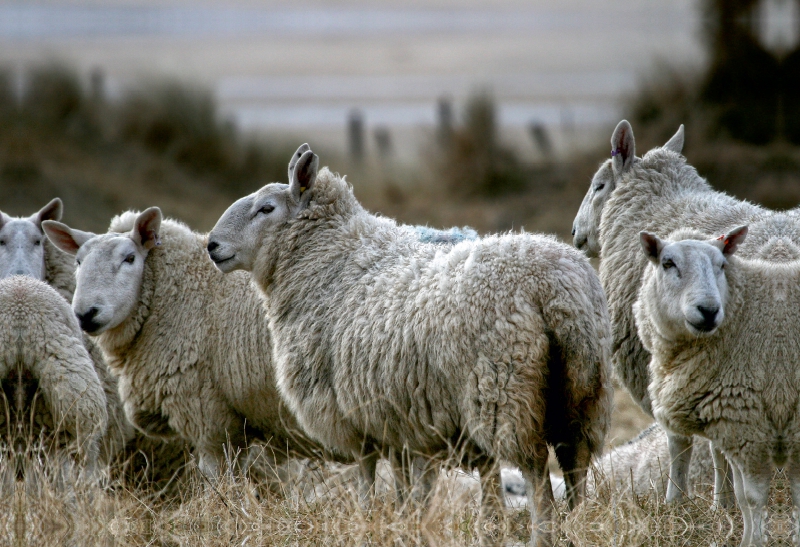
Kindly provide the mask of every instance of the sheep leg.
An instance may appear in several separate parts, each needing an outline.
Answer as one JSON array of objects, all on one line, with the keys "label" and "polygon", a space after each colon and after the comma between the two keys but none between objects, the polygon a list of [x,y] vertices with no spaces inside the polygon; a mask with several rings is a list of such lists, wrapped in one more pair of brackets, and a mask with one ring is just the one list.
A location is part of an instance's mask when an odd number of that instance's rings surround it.
[{"label": "sheep leg", "polygon": [[422,456],[412,457],[408,451],[404,449],[402,453],[392,450],[390,454],[390,460],[395,475],[397,500],[401,507],[406,500],[414,500],[423,503],[428,499],[438,476],[438,466]]},{"label": "sheep leg", "polygon": [[482,457],[477,464],[480,479],[481,489],[480,520],[481,545],[485,546],[502,544],[502,535],[498,529],[487,528],[487,524],[492,523],[501,524],[504,510],[504,497],[499,464],[494,458]]},{"label": "sheep leg", "polygon": [[200,472],[210,480],[213,481],[218,478],[220,471],[220,462],[218,457],[210,452],[210,451],[198,449],[197,452],[197,465]]},{"label": "sheep leg", "polygon": [[584,442],[577,442],[573,445],[561,444],[555,448],[556,456],[560,466],[563,470],[566,493],[569,509],[572,510],[582,501],[585,495],[586,479],[588,468],[591,463],[591,454],[588,445]]},{"label": "sheep leg", "polygon": [[714,466],[714,489],[712,510],[717,510],[722,508],[729,509],[735,507],[735,495],[732,487],[733,479],[733,470],[727,459],[722,452],[711,443],[710,447]]},{"label": "sheep leg", "polygon": [[413,460],[413,468],[420,470],[420,476],[416,480],[416,484],[414,490],[417,499],[423,503],[428,500],[435,487],[437,480],[439,476],[440,468],[438,464],[425,458],[420,456]]},{"label": "sheep leg", "polygon": [[737,501],[742,514],[743,522],[743,535],[741,545],[749,545],[751,533],[751,524],[750,509],[749,505],[743,502],[745,496],[744,494],[742,474],[737,464],[730,462],[733,474],[734,484],[734,489]]},{"label": "sheep leg", "polygon": [[731,462],[734,467],[734,484],[737,496],[737,501],[743,515],[744,531],[740,547],[759,547],[764,545],[765,527],[771,473],[755,473],[749,472],[736,463]]},{"label": "sheep leg", "polygon": [[405,448],[399,451],[392,448],[389,452],[389,459],[393,472],[395,481],[396,501],[399,510],[401,509],[410,493],[413,482],[413,470],[411,467],[411,462],[407,457],[407,452]]},{"label": "sheep leg", "polygon": [[666,497],[667,503],[679,502],[684,500],[687,491],[688,479],[688,472],[690,464],[693,445],[692,438],[674,434],[668,432],[667,434],[670,457],[669,476]]},{"label": "sheep leg", "polygon": [[360,472],[359,489],[359,500],[363,508],[368,508],[371,499],[375,491],[376,469],[380,454],[376,451],[366,451],[360,456],[359,468]]},{"label": "sheep leg", "polygon": [[789,477],[793,504],[792,517],[794,540],[794,546],[800,546],[800,471],[796,464],[788,466],[787,470],[787,474]]},{"label": "sheep leg", "polygon": [[553,509],[555,504],[550,479],[550,475],[547,465],[548,455],[546,447],[536,447],[537,453],[534,458],[525,462],[519,467],[527,483],[528,507],[531,515],[532,531],[530,547],[548,547],[553,545]]}]

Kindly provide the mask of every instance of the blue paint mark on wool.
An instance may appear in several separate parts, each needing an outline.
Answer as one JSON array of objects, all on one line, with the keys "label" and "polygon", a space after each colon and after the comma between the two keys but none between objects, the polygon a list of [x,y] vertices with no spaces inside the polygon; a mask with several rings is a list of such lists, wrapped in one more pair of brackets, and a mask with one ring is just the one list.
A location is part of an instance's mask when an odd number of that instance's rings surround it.
[{"label": "blue paint mark on wool", "polygon": [[447,230],[440,230],[424,226],[416,226],[412,228],[417,234],[420,242],[426,243],[443,244],[453,244],[465,241],[469,241],[478,239],[477,231],[469,227],[454,227]]}]

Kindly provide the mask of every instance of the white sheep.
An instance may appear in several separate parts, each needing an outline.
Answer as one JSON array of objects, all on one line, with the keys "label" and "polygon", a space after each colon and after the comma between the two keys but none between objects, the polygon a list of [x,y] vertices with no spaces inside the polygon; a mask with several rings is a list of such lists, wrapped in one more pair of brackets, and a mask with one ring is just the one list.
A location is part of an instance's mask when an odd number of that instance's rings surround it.
[{"label": "white sheep", "polygon": [[[161,490],[180,472],[184,457],[184,443],[162,441],[145,437],[137,433],[126,417],[117,391],[117,380],[108,370],[101,352],[84,333],[83,343],[92,360],[96,372],[104,391],[108,418],[108,425],[100,442],[99,463],[111,466],[111,475],[114,480],[122,480],[128,485],[146,486]],[[36,213],[26,218],[13,218],[0,212],[0,279],[16,275],[24,275],[46,282],[70,303],[75,289],[74,258],[56,248],[44,234],[41,223],[47,220],[60,220],[63,209],[62,201],[56,197]],[[58,369],[59,375],[66,370]]]},{"label": "white sheep", "polygon": [[[12,420],[6,423],[14,450],[26,444],[31,436],[46,434],[57,441],[60,435],[66,434],[71,445],[84,457],[87,475],[94,475],[100,453],[100,441],[106,430],[108,418],[105,395],[91,359],[82,341],[82,333],[69,305],[60,294],[47,284],[27,276],[14,276],[0,280],[0,378],[9,406],[9,414],[2,413],[3,420],[10,416]],[[43,407],[36,408],[37,392],[41,393]],[[27,425],[31,423],[37,427],[32,432]]]},{"label": "white sheep", "polygon": [[[231,205],[210,233],[208,251],[223,272],[250,271],[264,295],[279,389],[305,430],[327,447],[357,457],[377,447],[429,455],[448,449],[462,438],[489,463],[503,459],[519,467],[527,480],[534,535],[547,542],[540,526],[551,518],[552,493],[547,468],[547,444],[553,446],[566,476],[570,507],[581,500],[591,456],[600,452],[609,423],[612,391],[608,379],[608,324],[605,301],[597,276],[585,257],[551,237],[521,233],[493,236],[445,247],[420,242],[418,237],[390,219],[371,215],[359,205],[346,181],[324,168],[317,177],[318,158],[304,144],[290,162],[290,184],[271,184]],[[484,490],[484,500],[498,498],[500,482],[492,479],[492,491]],[[374,476],[374,462],[362,461],[364,476]]]},{"label": "white sheep", "polygon": [[[638,233],[645,229],[662,235],[689,225],[708,233],[721,233],[735,226],[750,224],[750,235],[740,251],[743,256],[761,256],[765,252],[777,259],[779,253],[791,256],[792,241],[800,241],[800,225],[788,215],[772,211],[714,190],[680,154],[683,146],[683,126],[664,146],[651,150],[642,158],[636,158],[634,132],[626,120],[619,123],[612,136],[612,158],[603,163],[594,177],[575,220],[573,228],[574,244],[591,255],[601,254],[600,278],[606,292],[612,325],[612,360],[617,376],[643,410],[652,416],[652,409],[648,391],[650,380],[648,370],[649,355],[639,340],[632,311],[646,262],[639,249]],[[687,487],[685,479],[692,447],[691,440],[670,432],[670,450],[672,457],[667,501],[681,500]],[[717,453],[717,486],[724,483],[725,460]],[[730,507],[733,503],[732,496],[721,497],[717,494],[714,502]]]},{"label": "white sheep", "polygon": [[[663,428],[654,423],[643,431],[635,438],[623,445],[617,447],[603,455],[592,470],[592,477],[595,483],[609,481],[618,489],[631,489],[637,495],[645,495],[652,491],[662,496],[665,494],[668,482],[668,470],[671,459],[669,451],[667,435]],[[694,447],[688,473],[688,489],[687,493],[691,494],[699,485],[714,483],[714,464],[709,441],[698,436],[694,441]]]},{"label": "white sheep", "polygon": [[733,468],[735,493],[744,518],[744,534],[741,545],[762,545],[770,481],[776,467],[784,467],[791,484],[795,508],[800,507],[800,412],[800,374],[796,365],[800,358],[800,346],[795,335],[795,311],[800,305],[800,263],[744,259],[733,254],[747,235],[747,227],[740,227],[712,239],[685,228],[663,240],[651,233],[642,231],[641,246],[649,263],[634,308],[640,338],[652,356],[649,365],[651,380],[649,389],[655,417],[664,428],[684,436],[701,435],[711,440],[715,448],[722,450]]},{"label": "white sheep", "polygon": [[55,198],[36,213],[26,218],[11,217],[0,211],[0,279],[16,275],[25,275],[45,281],[53,287],[69,301],[71,301],[75,283],[73,274],[74,270],[72,258],[57,250],[44,235],[41,223],[47,220],[61,220],[63,205],[59,198]]},{"label": "white sheep", "polygon": [[61,249],[74,255],[78,263],[76,291],[72,306],[84,330],[93,336],[119,380],[119,389],[127,417],[138,428],[148,434],[165,437],[179,436],[193,447],[200,469],[209,476],[216,476],[225,461],[225,446],[229,441],[234,449],[245,449],[251,440],[264,439],[277,465],[291,455],[320,457],[320,447],[305,436],[277,392],[272,365],[270,337],[259,296],[246,274],[223,276],[206,257],[206,236],[196,233],[177,221],[163,220],[159,208],[151,208],[141,213],[126,212],[112,220],[109,233],[99,235],[75,230],[61,223],[47,222],[43,226],[49,238]]}]

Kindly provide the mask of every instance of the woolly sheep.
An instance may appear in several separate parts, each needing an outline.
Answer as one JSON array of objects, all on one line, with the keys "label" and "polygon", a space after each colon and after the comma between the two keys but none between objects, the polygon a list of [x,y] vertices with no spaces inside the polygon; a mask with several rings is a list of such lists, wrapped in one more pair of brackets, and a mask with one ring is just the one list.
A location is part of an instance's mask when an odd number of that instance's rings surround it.
[{"label": "woolly sheep", "polygon": [[[105,395],[91,359],[82,342],[82,333],[68,303],[49,285],[27,276],[14,276],[0,280],[0,377],[7,399],[12,407],[8,416],[15,416],[14,423],[6,423],[15,445],[28,440],[18,438],[19,434],[39,434],[34,431],[18,431],[15,424],[26,424],[29,411],[34,411],[36,425],[52,434],[67,433],[77,452],[85,458],[86,471],[89,476],[95,475],[100,449],[100,441],[106,429],[108,418]],[[29,397],[37,388],[41,393],[47,410],[42,412],[31,410]]]},{"label": "woolly sheep", "polygon": [[320,457],[319,446],[304,435],[277,393],[271,359],[270,336],[259,296],[245,273],[223,277],[206,255],[206,237],[173,220],[163,220],[159,209],[154,207],[141,213],[126,212],[112,220],[109,233],[98,235],[68,228],[61,223],[45,222],[46,233],[60,249],[75,255],[78,265],[76,291],[72,306],[84,330],[93,335],[106,357],[109,366],[119,379],[119,391],[128,418],[137,428],[149,434],[166,437],[179,436],[192,446],[202,473],[215,477],[225,461],[224,447],[229,441],[234,449],[246,449],[249,439],[264,439],[277,465],[291,455]]},{"label": "woolly sheep", "polygon": [[[375,446],[429,455],[449,448],[462,437],[491,462],[502,459],[520,467],[528,483],[534,536],[539,536],[541,523],[550,520],[552,495],[547,467],[547,444],[553,446],[567,478],[569,506],[580,502],[591,456],[600,452],[609,423],[612,390],[607,378],[609,329],[605,301],[597,276],[584,256],[549,237],[522,233],[494,236],[445,248],[423,242],[392,220],[368,214],[359,204],[345,181],[324,168],[317,176],[318,158],[303,144],[290,163],[290,185],[274,183],[236,202],[225,212],[209,236],[208,253],[222,272],[249,271],[264,295],[279,389],[305,430],[325,446],[356,457]],[[498,498],[500,482],[492,479],[494,491],[484,490],[484,500]],[[374,462],[362,462],[365,477],[374,476]],[[538,541],[547,542],[544,531]]]},{"label": "woolly sheep", "polygon": [[71,257],[57,250],[44,235],[41,224],[47,220],[61,220],[63,205],[59,198],[55,198],[36,213],[26,218],[11,217],[0,211],[0,279],[16,275],[25,275],[45,281],[59,292],[67,301],[71,301],[75,282]]},{"label": "woolly sheep", "polygon": [[[141,486],[151,486],[161,489],[172,480],[182,467],[184,450],[182,443],[166,443],[144,437],[136,432],[125,416],[117,391],[117,380],[108,370],[101,352],[84,333],[83,343],[91,358],[105,395],[108,425],[100,442],[99,463],[111,464],[112,478]],[[41,224],[47,220],[60,220],[64,206],[59,198],[55,198],[36,213],[26,218],[13,218],[0,212],[0,279],[16,275],[24,275],[46,282],[71,303],[75,283],[73,257],[57,249],[44,234]],[[160,459],[156,466],[153,460],[156,456]],[[120,473],[122,465],[126,470]]]},{"label": "woolly sheep", "polygon": [[[592,476],[597,481],[611,480],[617,489],[632,489],[636,495],[644,495],[654,490],[660,497],[665,494],[669,478],[667,472],[671,460],[666,432],[655,422],[629,442],[614,449],[604,455],[592,470]],[[694,448],[688,472],[688,488],[687,493],[691,494],[699,485],[712,484],[714,479],[714,464],[710,442],[698,436],[694,441]]]},{"label": "woolly sheep", "polygon": [[[721,233],[735,226],[749,224],[751,228],[750,236],[739,251],[742,256],[761,256],[770,246],[791,256],[792,241],[800,241],[800,225],[788,215],[774,212],[714,190],[680,154],[683,144],[683,126],[663,147],[653,149],[642,158],[636,157],[633,130],[624,119],[614,131],[611,142],[613,157],[602,164],[594,178],[574,222],[574,244],[592,254],[601,253],[600,278],[607,295],[612,327],[612,361],[618,377],[644,411],[653,415],[648,389],[650,379],[647,367],[649,356],[638,337],[631,306],[636,299],[646,261],[639,251],[638,234],[643,229],[663,235],[684,226],[691,226],[709,233]],[[667,501],[680,501],[686,488],[685,477],[691,451],[691,440],[670,432],[671,462]],[[715,500],[728,507],[733,503],[732,498],[715,496]],[[725,469],[725,462],[718,453],[718,475]],[[722,484],[725,477],[717,476],[715,484]]]},{"label": "woolly sheep", "polygon": [[797,463],[800,452],[800,373],[795,365],[800,359],[800,346],[794,333],[794,312],[800,304],[800,262],[785,263],[744,259],[733,254],[747,234],[747,227],[741,227],[709,240],[695,231],[684,229],[670,235],[668,241],[646,231],[641,234],[642,247],[649,262],[634,310],[640,338],[652,356],[649,365],[651,380],[649,388],[655,417],[664,428],[685,435],[701,435],[711,440],[733,465],[735,494],[744,517],[743,545],[762,545],[770,480],[776,467],[784,467],[791,484],[795,508],[800,507],[800,470]]}]

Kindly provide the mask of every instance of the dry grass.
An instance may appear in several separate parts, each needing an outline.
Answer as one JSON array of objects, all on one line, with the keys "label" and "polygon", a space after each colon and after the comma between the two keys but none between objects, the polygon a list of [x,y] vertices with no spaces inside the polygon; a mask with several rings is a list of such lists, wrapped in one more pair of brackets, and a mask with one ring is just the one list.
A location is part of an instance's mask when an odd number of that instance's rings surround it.
[{"label": "dry grass", "polygon": [[[212,484],[192,469],[173,498],[148,498],[148,491],[126,488],[104,476],[99,482],[82,480],[42,452],[29,451],[22,480],[9,480],[8,459],[0,460],[0,475],[4,477],[0,494],[0,544],[12,546],[41,545],[177,545],[185,546],[272,545],[313,546],[434,546],[523,545],[529,536],[527,509],[508,507],[499,521],[482,521],[479,514],[479,488],[477,478],[459,471],[443,472],[433,493],[425,503],[408,501],[400,507],[395,498],[388,465],[381,467],[375,500],[367,510],[358,500],[353,466],[324,465],[313,468],[295,461],[281,469],[288,477],[281,494],[274,494],[243,477],[227,473]],[[711,485],[700,485],[691,501],[679,506],[667,506],[653,491],[637,496],[611,486],[614,482],[600,476],[588,499],[570,514],[564,502],[558,502],[557,545],[640,545],[667,546],[700,545],[737,545],[742,527],[738,511],[711,511]],[[773,482],[770,510],[771,545],[788,545],[791,538],[791,501],[785,476],[779,473]]]}]

